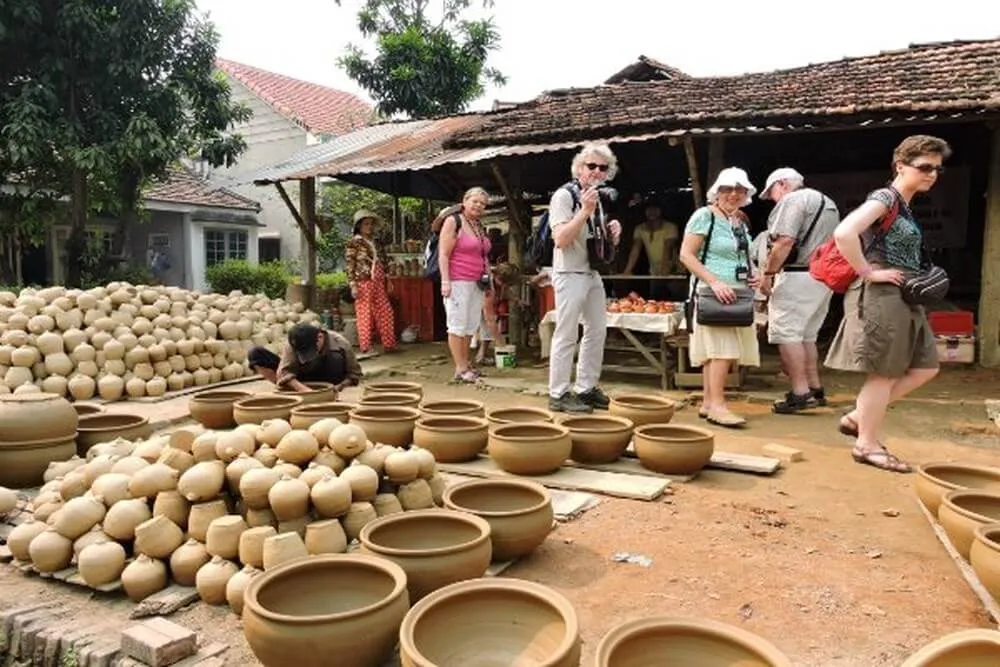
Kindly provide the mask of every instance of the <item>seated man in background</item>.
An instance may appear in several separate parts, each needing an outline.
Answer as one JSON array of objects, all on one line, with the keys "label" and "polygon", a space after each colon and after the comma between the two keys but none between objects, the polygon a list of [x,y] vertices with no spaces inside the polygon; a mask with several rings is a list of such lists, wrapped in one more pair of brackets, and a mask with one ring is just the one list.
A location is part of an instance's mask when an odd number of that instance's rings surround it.
[{"label": "seated man in background", "polygon": [[336,391],[340,392],[346,387],[358,385],[363,374],[361,367],[349,342],[339,333],[329,330],[325,331],[310,324],[296,323],[289,332],[280,357],[264,347],[255,347],[248,351],[249,367],[262,377],[282,388],[286,387],[298,392],[310,391],[304,382],[328,382],[333,384]]}]

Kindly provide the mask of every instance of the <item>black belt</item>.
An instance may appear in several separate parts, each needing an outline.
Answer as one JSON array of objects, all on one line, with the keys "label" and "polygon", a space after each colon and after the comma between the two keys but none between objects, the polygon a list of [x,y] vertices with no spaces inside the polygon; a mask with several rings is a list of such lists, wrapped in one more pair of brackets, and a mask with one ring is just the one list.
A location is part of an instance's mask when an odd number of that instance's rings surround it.
[{"label": "black belt", "polygon": [[789,272],[809,272],[809,266],[793,265],[789,266],[785,266],[782,271]]}]

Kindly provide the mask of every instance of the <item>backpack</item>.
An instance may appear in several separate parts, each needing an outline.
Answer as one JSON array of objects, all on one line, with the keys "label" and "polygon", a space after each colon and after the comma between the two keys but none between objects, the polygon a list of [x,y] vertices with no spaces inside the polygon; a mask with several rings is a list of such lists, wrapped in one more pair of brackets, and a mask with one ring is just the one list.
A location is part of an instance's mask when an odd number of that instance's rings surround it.
[{"label": "backpack", "polygon": [[[433,279],[439,278],[440,274],[439,257],[439,249],[440,231],[428,239],[423,253],[424,267],[424,276]],[[456,233],[460,230],[462,222],[460,216],[457,212],[451,215],[455,218],[456,226]]]},{"label": "backpack", "polygon": [[[531,265],[538,270],[542,267],[552,266],[554,249],[554,243],[549,222],[549,211],[547,210],[540,218],[538,226],[527,239],[525,251]],[[560,186],[561,189],[567,189],[572,197],[574,214],[581,205],[576,188],[572,187],[572,182]]]},{"label": "backpack", "polygon": [[[836,244],[835,238],[832,236],[818,248],[811,257],[809,263],[809,274],[816,280],[823,283],[835,293],[843,294],[858,277],[856,272],[842,255]],[[878,235],[874,238],[870,247],[874,246],[887,232],[898,216],[899,206],[899,197],[896,193],[891,206],[879,228]]]}]

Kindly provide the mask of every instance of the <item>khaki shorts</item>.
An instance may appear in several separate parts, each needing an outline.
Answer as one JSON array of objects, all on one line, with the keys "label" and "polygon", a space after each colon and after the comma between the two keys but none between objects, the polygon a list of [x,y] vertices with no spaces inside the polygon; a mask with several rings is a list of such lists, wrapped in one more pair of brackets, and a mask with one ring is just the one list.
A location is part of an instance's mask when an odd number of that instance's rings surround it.
[{"label": "khaki shorts", "polygon": [[859,280],[845,294],[844,308],[845,314],[824,364],[833,369],[868,373],[891,378],[901,377],[910,369],[936,369],[939,365],[935,339],[922,306],[911,306],[903,301],[898,286],[881,283],[864,284]]},{"label": "khaki shorts", "polygon": [[815,343],[828,311],[833,292],[824,284],[816,280],[806,271],[784,271],[777,276],[768,305],[768,341],[772,344],[807,343]]}]

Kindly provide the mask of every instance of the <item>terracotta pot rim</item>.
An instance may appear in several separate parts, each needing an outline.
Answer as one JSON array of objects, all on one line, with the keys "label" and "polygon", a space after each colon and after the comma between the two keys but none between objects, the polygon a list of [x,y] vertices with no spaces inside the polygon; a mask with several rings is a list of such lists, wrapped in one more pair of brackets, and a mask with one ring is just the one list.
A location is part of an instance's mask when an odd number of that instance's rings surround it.
[{"label": "terracotta pot rim", "polygon": [[[481,479],[477,480],[469,480],[448,486],[442,495],[442,500],[446,506],[451,505],[450,509],[470,513],[478,516],[496,518],[519,516],[537,511],[551,504],[551,495],[543,485],[525,480],[501,479]],[[485,487],[518,488],[530,490],[537,493],[541,499],[538,503],[520,509],[504,511],[495,511],[481,510],[464,506],[452,500],[453,494],[466,488]]]},{"label": "terracotta pot rim", "polygon": [[[141,426],[148,424],[149,420],[147,417],[125,413],[112,413],[104,412],[91,415],[80,416],[77,431],[88,434],[119,430]],[[88,424],[98,420],[106,420],[110,418],[122,418],[132,421],[111,426],[88,426]]]},{"label": "terracotta pot rim", "polygon": [[979,542],[987,548],[1000,553],[1000,522],[994,522],[977,526],[973,531],[975,541]]},{"label": "terracotta pot rim", "polygon": [[[407,578],[404,570],[398,565],[390,560],[364,554],[333,554],[313,556],[284,563],[251,579],[244,593],[244,606],[250,608],[252,613],[272,621],[294,625],[305,625],[344,620],[368,614],[388,606],[407,591]],[[364,566],[388,575],[393,579],[394,584],[392,592],[379,601],[367,606],[347,611],[322,615],[298,616],[277,613],[263,607],[258,601],[257,597],[261,589],[272,581],[278,581],[282,576],[290,571],[305,567],[314,568],[336,564],[347,564]]]},{"label": "terracotta pot rim", "polygon": [[926,664],[930,660],[943,657],[951,650],[966,643],[986,643],[1000,647],[1000,631],[978,628],[958,631],[939,638],[924,646],[911,655],[900,667],[919,667]]},{"label": "terracotta pot rim", "polygon": [[[419,392],[422,396],[422,387],[419,383],[398,381],[400,382],[390,382],[372,383],[364,385],[363,393],[376,393],[380,392],[393,393],[414,393]],[[406,391],[405,387],[413,390],[411,391]]]},{"label": "terracotta pot rim", "polygon": [[[714,433],[704,428],[698,426],[683,424],[655,424],[646,424],[635,428],[634,433],[636,437],[641,437],[654,442],[677,442],[686,443],[700,441],[707,437],[714,438]],[[687,431],[691,435],[681,435],[667,438],[651,434],[650,430],[662,428],[672,429],[680,431]]]},{"label": "terracotta pot rim", "polygon": [[[359,405],[350,411],[349,415],[352,420],[356,419],[377,422],[396,422],[409,420],[414,422],[420,418],[419,411],[414,408],[403,406]],[[391,411],[396,413],[390,415],[368,414],[370,410],[383,411]]]},{"label": "terracotta pot rim", "polygon": [[189,399],[194,402],[213,403],[218,403],[222,404],[226,403],[235,402],[244,398],[251,398],[253,394],[246,392],[218,390],[213,390],[202,393],[196,394]]},{"label": "terracotta pot rim", "polygon": [[617,403],[622,406],[632,409],[645,410],[660,410],[665,408],[676,409],[676,403],[670,399],[653,396],[630,394],[610,398],[612,403]]},{"label": "terracotta pot rim", "polygon": [[[422,416],[417,419],[415,426],[427,431],[452,433],[470,431],[477,431],[489,427],[489,423],[485,418],[462,415],[435,415],[431,416]],[[432,422],[445,420],[465,422],[464,426],[457,426],[453,428],[448,428],[436,425]]]},{"label": "terracotta pot rim", "polygon": [[509,413],[518,412],[539,415],[537,416],[545,418],[541,420],[529,420],[532,421],[542,421],[551,422],[554,418],[550,411],[540,408],[528,406],[523,407],[503,408],[499,408],[487,411],[486,418],[494,423],[500,424],[505,423],[529,423],[527,422],[511,422],[500,417],[503,413]]},{"label": "terracotta pot rim", "polygon": [[4,402],[22,403],[23,402],[40,402],[44,400],[51,400],[65,398],[56,394],[39,391],[19,394],[8,394],[0,395],[0,399]]},{"label": "terracotta pot rim", "polygon": [[[552,422],[514,422],[498,424],[491,429],[490,436],[511,442],[532,442],[544,440],[550,440],[555,437],[570,436],[570,430],[563,425]],[[506,435],[506,431],[512,430],[527,427],[550,429],[549,433],[543,435],[521,436]]]},{"label": "terracotta pot rim", "polygon": [[398,401],[419,401],[421,397],[417,394],[404,392],[375,392],[362,396],[359,403],[361,405],[382,405],[381,401],[392,399]]},{"label": "terracotta pot rim", "polygon": [[17,441],[0,441],[0,451],[25,450],[41,448],[53,448],[69,444],[75,443],[76,438],[75,434],[62,439],[53,440],[52,438],[46,438],[37,440]]},{"label": "terracotta pot rim", "polygon": [[997,501],[1000,508],[1000,492],[993,492],[984,490],[968,489],[957,489],[947,492],[943,497],[942,504],[949,507],[953,511],[962,516],[973,520],[981,524],[988,524],[997,523],[997,517],[991,517],[973,512],[955,503],[956,499],[960,499],[971,496],[983,496]]},{"label": "terracotta pot rim", "polygon": [[413,605],[402,621],[399,634],[401,652],[405,651],[417,667],[433,667],[433,663],[416,648],[414,635],[416,627],[422,618],[432,607],[445,600],[467,597],[475,598],[487,590],[514,591],[544,604],[558,613],[567,627],[561,642],[553,651],[552,657],[544,662],[537,663],[537,667],[552,667],[559,664],[562,659],[572,651],[578,640],[580,630],[579,619],[575,609],[568,599],[556,590],[535,582],[510,578],[478,578],[450,584],[430,593]]},{"label": "terracotta pot rim", "polygon": [[302,403],[302,399],[296,396],[271,394],[272,395],[256,395],[234,402],[234,408],[245,410],[261,410],[280,409],[300,406]]},{"label": "terracotta pot rim", "polygon": [[292,409],[291,414],[300,416],[304,415],[317,416],[313,413],[321,413],[334,411],[338,411],[341,407],[346,408],[342,411],[346,413],[359,406],[359,404],[343,402],[325,402],[323,403],[316,403],[300,405]]},{"label": "terracotta pot rim", "polygon": [[[378,555],[384,555],[404,557],[423,557],[440,556],[467,550],[489,540],[491,535],[491,526],[483,519],[475,515],[460,511],[440,509],[425,509],[387,515],[365,525],[359,535],[359,540],[363,546]],[[382,527],[395,523],[420,520],[425,517],[433,517],[467,522],[479,529],[480,534],[471,540],[458,544],[428,549],[413,550],[382,546],[371,541],[371,534]]]},{"label": "terracotta pot rim", "polygon": [[772,642],[747,630],[714,620],[704,618],[660,616],[633,620],[615,626],[602,637],[596,650],[596,659],[599,665],[607,665],[613,650],[623,642],[654,629],[666,629],[687,634],[695,633],[723,640],[754,652],[778,667],[791,667],[792,663]]},{"label": "terracotta pot rim", "polygon": [[318,393],[326,392],[334,388],[334,384],[327,382],[316,382],[311,381],[302,383],[310,390],[304,392],[293,390],[284,390],[279,388],[279,390],[271,393],[283,396],[291,395],[293,396],[297,394],[304,395],[310,395]]},{"label": "terracotta pot rim", "polygon": [[[615,415],[577,415],[566,417],[559,422],[562,425],[567,427],[571,433],[603,434],[610,433],[614,433],[631,430],[635,428],[634,422],[627,418]],[[585,420],[594,420],[607,422],[610,427],[612,423],[618,424],[616,428],[593,428],[574,426],[571,424],[575,421],[583,421]]]},{"label": "terracotta pot rim", "polygon": [[919,465],[916,470],[918,476],[947,489],[955,490],[968,488],[940,478],[934,475],[934,470],[951,470],[967,472],[982,473],[982,477],[992,478],[1000,482],[1000,468],[981,464],[948,462],[932,462]]},{"label": "terracotta pot rim", "polygon": [[433,406],[451,404],[465,407],[471,411],[478,410],[485,410],[485,406],[482,402],[469,399],[441,399],[443,400],[425,401],[418,406],[420,410],[425,410],[432,413],[436,413],[437,408]]}]

